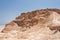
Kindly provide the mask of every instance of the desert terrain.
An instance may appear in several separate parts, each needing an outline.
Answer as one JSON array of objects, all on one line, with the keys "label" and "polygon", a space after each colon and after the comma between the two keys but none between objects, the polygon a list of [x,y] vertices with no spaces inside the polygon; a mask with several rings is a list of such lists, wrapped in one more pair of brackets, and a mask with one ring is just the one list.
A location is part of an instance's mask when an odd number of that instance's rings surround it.
[{"label": "desert terrain", "polygon": [[20,13],[22,14],[15,18],[17,19],[13,20],[5,25],[5,26],[0,29],[1,30],[0,33],[0,40],[60,40],[60,9],[39,9],[41,10],[30,11],[32,12]]}]

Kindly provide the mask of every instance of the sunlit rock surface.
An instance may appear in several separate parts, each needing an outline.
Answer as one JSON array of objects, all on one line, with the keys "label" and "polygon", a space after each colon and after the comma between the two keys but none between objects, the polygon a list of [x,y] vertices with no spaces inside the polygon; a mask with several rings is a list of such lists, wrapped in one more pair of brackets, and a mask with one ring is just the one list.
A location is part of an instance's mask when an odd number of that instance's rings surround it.
[{"label": "sunlit rock surface", "polygon": [[0,40],[60,40],[60,10],[58,9],[40,9],[42,10],[31,11],[33,12],[22,13],[20,16],[16,17],[17,18],[9,23],[7,23],[0,33]]}]

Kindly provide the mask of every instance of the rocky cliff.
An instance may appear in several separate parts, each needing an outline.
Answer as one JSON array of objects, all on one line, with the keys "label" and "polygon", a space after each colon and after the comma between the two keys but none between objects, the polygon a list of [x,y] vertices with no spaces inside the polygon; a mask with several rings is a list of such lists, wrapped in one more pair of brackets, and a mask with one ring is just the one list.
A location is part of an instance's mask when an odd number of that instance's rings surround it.
[{"label": "rocky cliff", "polygon": [[[6,37],[7,39],[5,40],[10,40],[8,39],[9,35],[9,33],[13,32],[12,33],[10,36],[13,34],[13,37],[10,37],[12,40],[14,37],[14,40],[15,40],[15,38],[16,36],[16,40],[60,40],[60,9],[43,9],[39,10],[36,10],[31,12],[21,13],[22,14],[17,17],[16,18],[15,20],[11,21],[11,22],[6,24],[5,27],[1,32],[2,33],[6,34],[7,36],[3,37],[2,35],[1,38],[5,38]],[[2,40],[4,39],[0,39]],[[59,35],[59,36],[58,37],[58,35]],[[46,39],[46,37],[47,37],[47,38]]]}]

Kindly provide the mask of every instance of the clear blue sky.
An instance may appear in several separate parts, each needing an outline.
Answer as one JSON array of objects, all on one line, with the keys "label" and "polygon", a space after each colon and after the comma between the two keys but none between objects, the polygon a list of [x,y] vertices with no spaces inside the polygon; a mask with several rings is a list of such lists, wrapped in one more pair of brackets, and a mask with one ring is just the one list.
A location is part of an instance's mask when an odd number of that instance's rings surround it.
[{"label": "clear blue sky", "polygon": [[60,0],[0,0],[0,25],[6,24],[7,23],[14,19],[16,19],[14,18],[23,12],[32,11],[33,10],[46,8],[59,8],[60,10]]}]

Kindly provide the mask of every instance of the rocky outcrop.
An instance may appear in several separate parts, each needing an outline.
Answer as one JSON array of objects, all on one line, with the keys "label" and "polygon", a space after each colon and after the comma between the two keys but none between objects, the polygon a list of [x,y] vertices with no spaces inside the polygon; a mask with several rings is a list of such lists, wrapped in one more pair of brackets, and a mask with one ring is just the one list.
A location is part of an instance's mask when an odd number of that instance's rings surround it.
[{"label": "rocky outcrop", "polygon": [[[6,24],[5,27],[1,32],[2,34],[3,32],[5,36],[4,37],[3,37],[2,35],[0,38],[3,38],[1,39],[4,40],[2,39],[5,38],[7,40],[9,40],[10,37],[12,40],[14,39],[15,40],[15,39],[18,40],[60,40],[60,13],[60,9],[42,9],[40,10],[36,10],[31,12],[21,13],[22,14],[17,17],[16,18],[15,20],[11,21],[11,22]],[[58,34],[59,36],[57,36]],[[5,34],[6,34],[7,35],[5,35]],[[9,37],[9,38],[8,39],[8,37]]]},{"label": "rocky outcrop", "polygon": [[[16,17],[16,19],[9,23],[8,24],[7,23],[5,29],[2,32],[4,32],[5,30],[8,31],[8,28],[11,30],[13,28],[14,25],[17,25],[18,27],[26,27],[26,28],[29,27],[29,28],[31,27],[38,24],[39,23],[39,24],[43,24],[43,25],[47,23],[49,23],[48,21],[52,21],[53,18],[55,14],[55,16],[59,16],[60,15],[60,10],[59,9],[41,9],[41,10],[36,10],[31,12],[27,12],[27,13],[21,13],[21,15],[20,16]],[[49,19],[49,17],[51,17],[52,19]],[[60,30],[60,28],[56,28]],[[9,27],[9,24],[11,27]],[[54,28],[51,28],[51,29],[54,29]],[[54,14],[53,12],[55,12]],[[52,15],[50,16],[50,15]],[[57,14],[57,15],[56,15]],[[50,26],[49,26],[50,27]],[[7,27],[8,27],[8,28]],[[12,28],[11,28],[12,27]],[[11,29],[10,28],[11,28]]]}]

